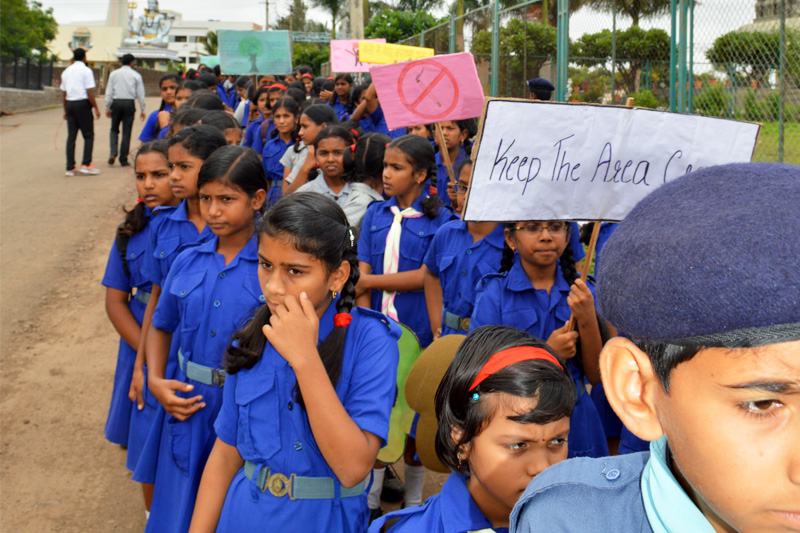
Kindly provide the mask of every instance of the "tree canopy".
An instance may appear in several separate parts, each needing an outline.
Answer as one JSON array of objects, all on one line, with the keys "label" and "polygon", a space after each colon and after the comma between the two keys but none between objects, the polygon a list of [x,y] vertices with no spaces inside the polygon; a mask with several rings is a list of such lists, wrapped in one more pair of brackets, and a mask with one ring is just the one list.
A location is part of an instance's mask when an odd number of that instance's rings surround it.
[{"label": "tree canopy", "polygon": [[[738,74],[750,81],[756,81],[765,86],[769,86],[769,77],[778,67],[780,55],[780,38],[778,32],[768,32],[732,31],[717,38],[710,49],[706,53],[708,60],[712,62],[716,69],[727,72],[734,80]],[[787,67],[787,73],[791,79],[800,79],[800,32],[789,30],[786,34],[786,54],[785,63]]]},{"label": "tree canopy", "polygon": [[415,12],[388,10],[382,10],[373,17],[365,28],[365,38],[384,38],[390,43],[395,43],[438,25],[447,20],[439,19],[425,12]]},{"label": "tree canopy", "polygon": [[33,50],[38,50],[43,57],[47,51],[47,43],[53,40],[56,36],[58,24],[53,16],[53,7],[42,11],[42,4],[36,1],[31,2],[29,6],[25,0],[0,0],[0,50],[4,56],[23,58],[29,58],[37,55]]},{"label": "tree canopy", "polygon": [[668,13],[670,9],[670,0],[586,0],[584,4],[585,5],[600,11],[610,12],[614,11],[620,15],[631,18],[633,25],[638,26],[641,19],[644,19]]}]

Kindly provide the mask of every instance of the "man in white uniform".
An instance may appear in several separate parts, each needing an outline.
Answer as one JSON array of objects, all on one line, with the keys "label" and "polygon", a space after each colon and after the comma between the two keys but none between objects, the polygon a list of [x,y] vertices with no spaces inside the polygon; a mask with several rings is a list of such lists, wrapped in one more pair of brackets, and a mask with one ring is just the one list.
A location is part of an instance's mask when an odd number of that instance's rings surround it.
[{"label": "man in white uniform", "polygon": [[[63,92],[64,117],[67,121],[68,129],[68,135],[66,149],[67,164],[66,171],[66,176],[73,176],[78,172],[92,175],[99,174],[99,170],[92,164],[92,157],[94,133],[92,111],[94,107],[96,118],[100,119],[100,112],[96,102],[93,90],[95,83],[93,72],[86,64],[86,51],[78,47],[73,53],[73,64],[62,72],[60,88]],[[84,140],[83,160],[80,169],[76,169],[75,152],[75,146],[78,130],[80,130]]]}]

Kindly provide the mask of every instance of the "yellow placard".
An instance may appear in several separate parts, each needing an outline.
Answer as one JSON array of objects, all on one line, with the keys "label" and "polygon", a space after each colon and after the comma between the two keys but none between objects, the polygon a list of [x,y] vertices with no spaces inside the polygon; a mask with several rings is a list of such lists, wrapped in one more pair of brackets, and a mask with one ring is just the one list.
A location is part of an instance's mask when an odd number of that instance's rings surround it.
[{"label": "yellow placard", "polygon": [[367,41],[359,41],[359,60],[364,63],[388,64],[431,57],[435,54],[434,49],[392,44],[378,43]]}]

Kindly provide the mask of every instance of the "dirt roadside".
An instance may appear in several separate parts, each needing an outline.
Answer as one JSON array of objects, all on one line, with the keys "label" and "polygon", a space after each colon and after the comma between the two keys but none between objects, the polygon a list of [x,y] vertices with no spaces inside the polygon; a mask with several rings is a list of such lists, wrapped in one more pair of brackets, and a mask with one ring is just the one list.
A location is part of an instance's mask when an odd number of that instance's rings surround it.
[{"label": "dirt roadside", "polygon": [[[0,120],[0,333],[0,530],[18,532],[91,532],[142,531],[145,523],[140,491],[125,468],[125,451],[105,441],[103,434],[115,365],[118,339],[105,314],[101,279],[116,226],[121,220],[121,205],[132,206],[136,199],[131,169],[107,166],[109,120],[104,117],[95,123],[94,163],[103,172],[98,176],[64,177],[66,128],[60,108],[5,117]],[[446,475],[426,477],[425,496],[439,491]],[[134,140],[138,136],[142,123],[137,120],[134,126]],[[148,98],[148,109],[155,109],[159,101]],[[79,159],[83,144],[79,139],[76,154]],[[384,504],[385,510],[398,508]]]}]

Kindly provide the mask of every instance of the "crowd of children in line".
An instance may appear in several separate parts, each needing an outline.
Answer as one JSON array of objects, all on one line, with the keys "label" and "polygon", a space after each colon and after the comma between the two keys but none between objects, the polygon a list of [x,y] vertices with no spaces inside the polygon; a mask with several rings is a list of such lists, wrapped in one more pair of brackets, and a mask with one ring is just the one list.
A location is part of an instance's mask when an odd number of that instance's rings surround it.
[{"label": "crowd of children in line", "polygon": [[[105,437],[127,448],[127,466],[143,487],[148,531],[476,531],[713,531],[800,530],[800,286],[796,267],[800,170],[794,166],[750,164],[701,170],[653,192],[620,226],[603,224],[598,245],[597,281],[580,279],[590,227],[562,221],[466,222],[460,220],[471,178],[470,142],[477,132],[476,119],[441,122],[443,143],[433,142],[433,124],[389,131],[373,84],[355,85],[350,74],[316,78],[303,66],[290,75],[230,78],[210,70],[161,78],[162,107],[148,117],[133,164],[139,201],[118,228],[104,278],[108,316],[122,338]],[[380,494],[398,483],[375,458],[387,439],[397,389],[399,322],[411,329],[423,349],[449,335],[466,335],[436,391],[436,455],[452,472],[441,492],[422,503],[423,466],[415,452],[415,424],[406,443],[404,509],[381,517]],[[757,505],[743,495],[747,485],[765,490]],[[446,150],[453,165],[453,182],[441,154]],[[760,219],[769,204],[769,221]]]}]

